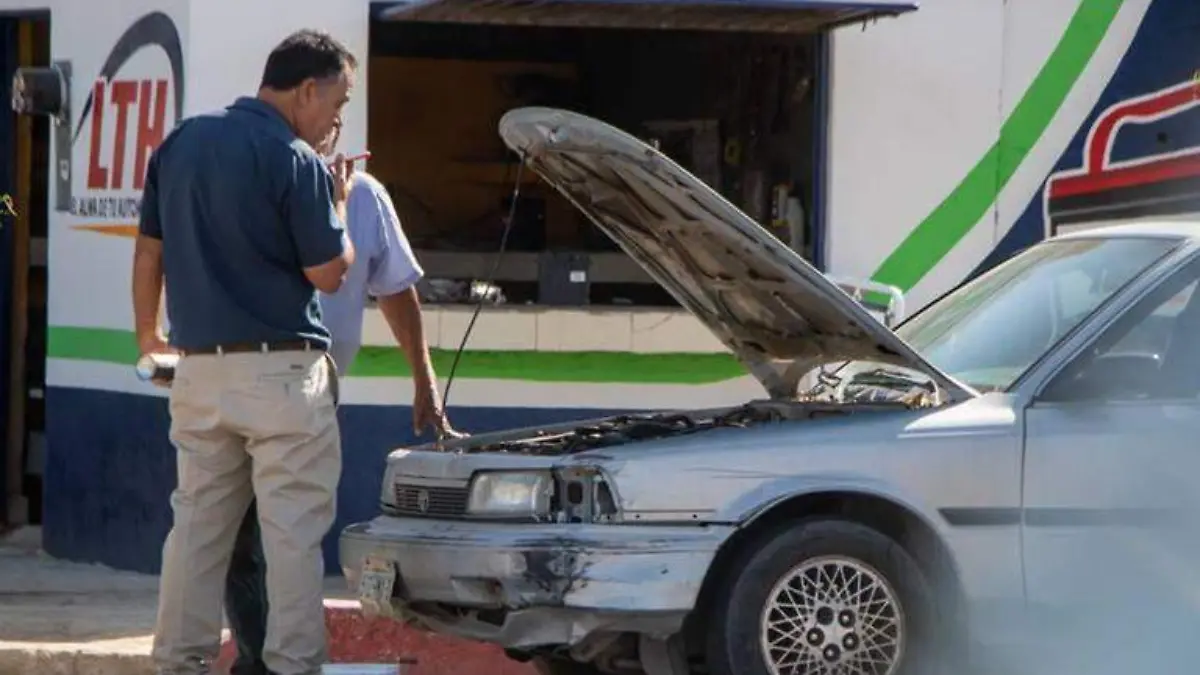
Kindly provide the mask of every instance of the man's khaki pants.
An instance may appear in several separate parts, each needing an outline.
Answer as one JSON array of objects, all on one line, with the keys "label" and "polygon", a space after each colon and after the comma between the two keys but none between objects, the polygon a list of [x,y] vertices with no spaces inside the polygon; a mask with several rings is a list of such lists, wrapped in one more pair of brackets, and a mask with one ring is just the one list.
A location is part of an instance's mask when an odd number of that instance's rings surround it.
[{"label": "man's khaki pants", "polygon": [[171,497],[175,523],[165,542],[153,656],[161,673],[180,674],[205,673],[219,651],[225,578],[235,537],[252,497],[256,497],[267,569],[268,625],[263,655],[268,668],[279,675],[316,675],[327,658],[323,603],[324,568],[321,544],[335,517],[335,495],[341,469],[341,449],[336,415],[337,375],[331,358],[316,350],[184,356],[179,363],[170,395],[171,439],[178,451],[178,485]]}]

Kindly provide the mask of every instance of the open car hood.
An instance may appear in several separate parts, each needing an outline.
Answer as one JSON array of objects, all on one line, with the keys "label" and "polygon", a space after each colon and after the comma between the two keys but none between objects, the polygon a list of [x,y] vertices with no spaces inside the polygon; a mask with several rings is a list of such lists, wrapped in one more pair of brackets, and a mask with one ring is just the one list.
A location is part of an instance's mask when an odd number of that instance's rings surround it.
[{"label": "open car hood", "polygon": [[931,365],[855,300],[769,232],[671,159],[634,137],[598,120],[564,110],[530,107],[511,110],[500,121],[499,132],[507,146],[524,157],[529,167],[567,198],[691,312],[704,322],[775,398],[794,398],[802,375],[824,363],[860,359],[911,368],[926,374],[954,400],[974,393]]}]

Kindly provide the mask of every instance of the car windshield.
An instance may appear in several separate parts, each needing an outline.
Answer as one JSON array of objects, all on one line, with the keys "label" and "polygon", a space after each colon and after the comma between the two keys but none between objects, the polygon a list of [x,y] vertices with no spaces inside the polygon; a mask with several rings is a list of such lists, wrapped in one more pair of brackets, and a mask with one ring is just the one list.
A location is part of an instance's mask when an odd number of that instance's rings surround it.
[{"label": "car windshield", "polygon": [[1101,237],[1050,241],[1036,245],[950,293],[897,328],[897,334],[943,372],[980,390],[1004,390],[1011,386],[1040,357],[1123,287],[1173,248],[1178,240],[1158,238]]},{"label": "car windshield", "polygon": [[[896,334],[942,372],[981,391],[1006,390],[1046,352],[1123,287],[1176,246],[1179,240],[1160,238],[1098,237],[1049,241],[1038,244],[948,294],[895,329]],[[936,394],[936,389],[925,374],[906,368],[868,361],[829,363],[809,373],[802,381],[807,395],[847,402],[884,401],[915,403]]]}]

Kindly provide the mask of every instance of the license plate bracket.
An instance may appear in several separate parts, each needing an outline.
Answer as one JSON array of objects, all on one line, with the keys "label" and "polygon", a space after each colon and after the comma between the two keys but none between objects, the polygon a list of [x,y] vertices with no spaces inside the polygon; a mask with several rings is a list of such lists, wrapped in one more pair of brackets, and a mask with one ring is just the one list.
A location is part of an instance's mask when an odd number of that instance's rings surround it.
[{"label": "license plate bracket", "polygon": [[398,574],[397,566],[393,562],[368,555],[363,561],[358,586],[358,598],[365,613],[374,614],[391,614],[391,600],[396,589]]}]

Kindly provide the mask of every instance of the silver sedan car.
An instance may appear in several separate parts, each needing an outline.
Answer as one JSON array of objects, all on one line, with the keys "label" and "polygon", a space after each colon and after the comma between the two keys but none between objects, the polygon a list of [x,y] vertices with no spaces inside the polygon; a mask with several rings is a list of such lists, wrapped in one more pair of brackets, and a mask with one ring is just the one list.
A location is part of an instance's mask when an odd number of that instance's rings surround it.
[{"label": "silver sedan car", "polygon": [[1197,561],[1185,551],[1200,441],[1200,224],[1181,221],[1113,224],[1041,242],[948,294],[891,330],[815,269],[695,177],[639,140],[596,120],[558,110],[528,108],[509,112],[499,126],[504,140],[716,334],[763,385],[764,398],[726,409],[652,412],[497,433],[391,452],[381,492],[382,515],[341,532],[340,565],[367,613],[413,622],[436,632],[493,643],[551,673],[912,675],[1036,636],[1080,639],[1106,611],[1140,602],[1139,627],[1150,621],[1148,584],[1130,592],[1129,578],[1154,577],[1164,597],[1178,597]]}]

